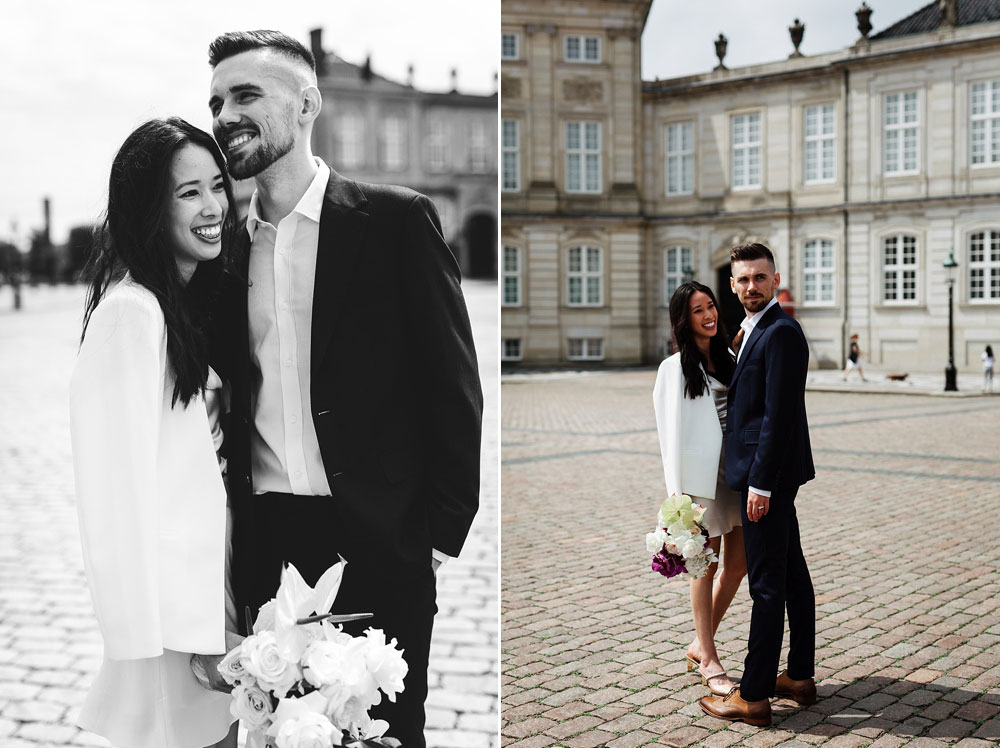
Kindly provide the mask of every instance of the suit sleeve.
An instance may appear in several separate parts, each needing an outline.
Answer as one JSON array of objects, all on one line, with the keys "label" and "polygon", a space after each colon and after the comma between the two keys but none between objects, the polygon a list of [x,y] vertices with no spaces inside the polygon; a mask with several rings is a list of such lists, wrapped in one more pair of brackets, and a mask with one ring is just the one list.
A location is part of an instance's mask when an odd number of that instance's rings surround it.
[{"label": "suit sleeve", "polygon": [[682,479],[680,474],[681,418],[681,411],[683,392],[683,381],[678,370],[665,360],[659,368],[653,392],[653,401],[666,487],[668,496],[681,494]]},{"label": "suit sleeve", "polygon": [[795,431],[796,419],[801,417],[808,362],[808,348],[800,331],[791,324],[774,325],[764,345],[765,384],[764,411],[760,429],[759,440],[749,472],[748,485],[773,492],[784,461],[789,452],[789,441]]},{"label": "suit sleeve", "polygon": [[147,658],[162,654],[158,577],[157,468],[158,436],[163,394],[161,351],[164,329],[161,317],[142,299],[124,294],[103,300],[91,317],[72,377],[70,392],[70,420],[78,511],[85,568],[107,655],[115,660]]},{"label": "suit sleeve", "polygon": [[425,451],[429,463],[425,471],[428,509],[432,546],[450,557],[458,557],[479,505],[481,443],[483,398],[471,326],[462,290],[459,266],[443,237],[436,209],[428,198],[418,195],[409,205],[403,237],[406,244],[403,255],[410,322],[420,341],[417,347],[420,360],[414,363],[424,397],[421,410],[428,440]]}]

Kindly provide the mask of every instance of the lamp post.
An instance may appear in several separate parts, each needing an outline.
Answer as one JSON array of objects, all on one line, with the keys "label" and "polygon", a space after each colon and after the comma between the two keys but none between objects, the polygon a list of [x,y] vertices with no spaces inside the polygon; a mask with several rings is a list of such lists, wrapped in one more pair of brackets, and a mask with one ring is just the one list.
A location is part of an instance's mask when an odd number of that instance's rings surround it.
[{"label": "lamp post", "polygon": [[953,295],[958,263],[954,260],[953,247],[949,253],[949,259],[943,264],[946,274],[946,280],[948,287],[948,364],[945,370],[945,391],[957,391],[956,377],[957,373],[954,364]]}]

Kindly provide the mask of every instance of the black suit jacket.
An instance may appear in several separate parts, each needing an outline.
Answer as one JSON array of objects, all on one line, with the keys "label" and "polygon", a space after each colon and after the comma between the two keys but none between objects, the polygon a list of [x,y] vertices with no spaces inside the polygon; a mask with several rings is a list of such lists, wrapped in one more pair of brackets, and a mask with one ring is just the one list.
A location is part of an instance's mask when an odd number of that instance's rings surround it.
[{"label": "black suit jacket", "polygon": [[[312,318],[310,390],[313,419],[330,488],[336,500],[346,506],[345,522],[390,561],[430,560],[430,547],[458,556],[478,507],[482,396],[470,323],[460,284],[460,268],[444,240],[436,210],[428,198],[405,188],[357,183],[332,172],[321,211]],[[253,491],[250,461],[251,391],[260,375],[250,360],[247,317],[247,281],[235,280],[227,289],[215,333],[214,356],[222,374],[232,382],[232,413],[226,440],[234,508],[239,513],[239,499]],[[234,249],[240,276],[247,277],[250,239],[242,228]]]},{"label": "black suit jacket", "polygon": [[804,395],[809,356],[807,343],[798,323],[776,304],[765,313],[744,343],[729,389],[725,453],[726,481],[733,489],[743,491],[749,486],[770,491],[798,487],[815,476],[808,431]]}]

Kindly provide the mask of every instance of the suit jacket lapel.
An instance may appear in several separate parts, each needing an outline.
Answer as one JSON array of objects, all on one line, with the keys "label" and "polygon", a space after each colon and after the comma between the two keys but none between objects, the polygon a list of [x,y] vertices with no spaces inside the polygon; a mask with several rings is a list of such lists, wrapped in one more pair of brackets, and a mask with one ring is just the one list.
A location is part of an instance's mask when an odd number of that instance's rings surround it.
[{"label": "suit jacket lapel", "polygon": [[367,202],[356,183],[332,171],[321,212],[313,296],[311,358],[312,381],[316,382],[316,373],[324,357],[337,322],[350,291],[354,271],[361,252],[368,216],[365,210]]},{"label": "suit jacket lapel", "polygon": [[745,341],[739,354],[739,358],[730,383],[735,383],[743,368],[744,364],[747,360],[753,347],[760,338],[767,327],[776,319],[781,311],[780,303],[775,305],[764,314],[759,320]]}]

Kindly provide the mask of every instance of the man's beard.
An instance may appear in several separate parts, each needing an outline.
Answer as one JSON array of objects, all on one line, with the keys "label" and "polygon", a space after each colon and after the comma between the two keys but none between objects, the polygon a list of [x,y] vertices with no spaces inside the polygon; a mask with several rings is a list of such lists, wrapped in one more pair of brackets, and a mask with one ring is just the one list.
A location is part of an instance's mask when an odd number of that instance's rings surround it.
[{"label": "man's beard", "polygon": [[228,161],[227,168],[231,176],[237,180],[242,180],[255,177],[290,152],[294,146],[294,138],[289,131],[286,139],[280,143],[264,142],[258,135],[259,145],[250,153],[238,160],[232,159]]},{"label": "man's beard", "polygon": [[744,298],[743,305],[745,309],[753,313],[759,312],[769,303],[770,299],[760,296],[759,297],[749,298]]}]

